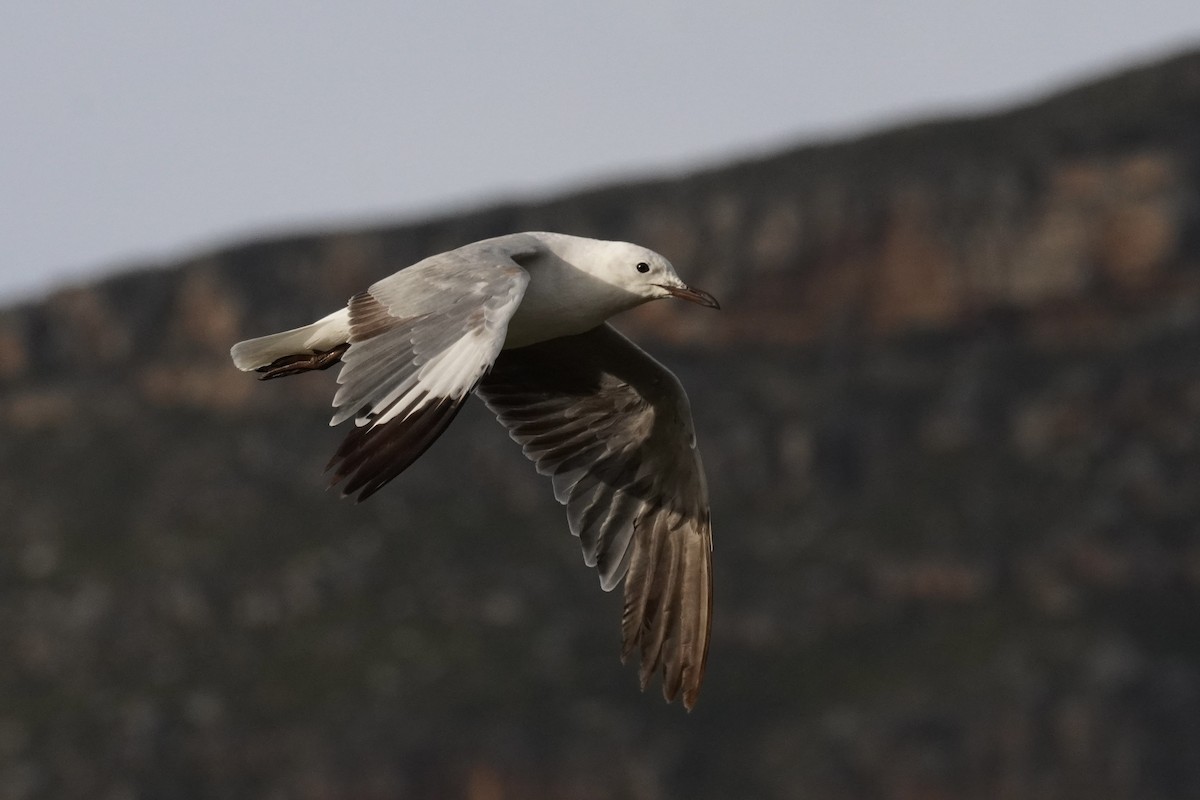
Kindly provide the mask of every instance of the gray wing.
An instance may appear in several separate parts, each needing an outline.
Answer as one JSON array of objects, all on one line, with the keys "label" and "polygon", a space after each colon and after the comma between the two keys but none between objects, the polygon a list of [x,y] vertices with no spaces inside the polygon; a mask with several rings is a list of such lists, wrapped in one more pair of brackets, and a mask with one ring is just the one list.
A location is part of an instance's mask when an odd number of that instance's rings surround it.
[{"label": "gray wing", "polygon": [[530,276],[514,259],[535,255],[535,249],[472,246],[429,258],[379,282],[349,301],[349,347],[343,357],[331,426],[353,417],[356,424],[326,467],[333,470],[332,486],[341,483],[343,496],[357,493],[361,501],[402,472],[431,445],[453,419],[464,400],[501,350],[508,324],[524,294]]},{"label": "gray wing", "polygon": [[586,564],[597,567],[604,590],[610,590],[625,577],[622,660],[639,651],[642,688],[661,668],[664,695],[670,702],[681,692],[687,709],[695,704],[704,675],[711,623],[711,531],[707,489],[685,393],[673,374],[606,324],[589,332],[503,352],[476,390],[543,475],[551,475],[556,498],[566,506],[571,532],[580,538]]}]

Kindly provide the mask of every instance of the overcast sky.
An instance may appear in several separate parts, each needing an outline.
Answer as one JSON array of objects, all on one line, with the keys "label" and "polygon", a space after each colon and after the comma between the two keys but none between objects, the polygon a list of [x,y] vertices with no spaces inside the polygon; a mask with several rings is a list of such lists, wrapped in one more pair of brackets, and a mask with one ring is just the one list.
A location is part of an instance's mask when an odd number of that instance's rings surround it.
[{"label": "overcast sky", "polygon": [[667,172],[917,117],[1017,102],[1117,67],[1200,45],[1200,0],[1007,0],[1001,4],[958,0],[635,0],[588,5],[560,2],[305,2],[298,0],[194,3],[121,0],[10,0],[0,16],[0,302],[34,295],[52,286],[140,262],[172,258],[253,236],[356,221],[408,218],[514,196],[543,196],[613,178]]}]

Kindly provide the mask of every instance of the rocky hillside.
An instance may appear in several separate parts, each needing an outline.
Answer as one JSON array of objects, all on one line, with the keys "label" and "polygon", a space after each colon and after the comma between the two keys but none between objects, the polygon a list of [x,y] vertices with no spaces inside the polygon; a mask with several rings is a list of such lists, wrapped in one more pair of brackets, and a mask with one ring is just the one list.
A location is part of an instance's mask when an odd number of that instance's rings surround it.
[{"label": "rocky hillside", "polygon": [[[0,318],[0,702],[0,796],[8,798],[599,798],[1186,798],[1200,796],[1200,102],[1200,52],[1153,64],[998,115],[923,124],[851,141],[810,146],[689,176],[619,186],[411,224],[247,243],[59,292]],[[689,386],[713,493],[717,598],[708,683],[692,715],[636,691],[636,675],[617,664],[619,598],[601,594],[548,488],[478,403],[402,478],[360,507],[323,492],[322,467],[341,436],[326,426],[332,373],[260,384],[227,363],[230,343],[327,314],[371,281],[428,254],[475,239],[529,228],[639,241],[668,255],[688,281],[719,296],[724,312],[655,303],[622,321]]]}]

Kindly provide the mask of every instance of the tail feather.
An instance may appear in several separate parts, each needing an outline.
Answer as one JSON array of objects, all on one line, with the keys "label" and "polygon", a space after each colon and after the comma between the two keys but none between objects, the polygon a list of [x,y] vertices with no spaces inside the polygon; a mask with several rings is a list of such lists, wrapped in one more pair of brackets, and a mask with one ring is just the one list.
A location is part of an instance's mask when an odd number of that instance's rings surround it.
[{"label": "tail feather", "polygon": [[270,365],[282,357],[332,349],[347,342],[349,335],[349,314],[347,308],[341,310],[303,327],[239,342],[232,347],[230,353],[236,367],[244,371],[253,371]]}]

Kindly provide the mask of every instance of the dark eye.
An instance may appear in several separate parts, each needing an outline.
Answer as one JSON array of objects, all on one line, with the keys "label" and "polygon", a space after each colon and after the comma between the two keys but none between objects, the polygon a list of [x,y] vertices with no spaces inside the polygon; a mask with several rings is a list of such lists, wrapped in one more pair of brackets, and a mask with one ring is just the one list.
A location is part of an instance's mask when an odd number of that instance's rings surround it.
[{"label": "dark eye", "polygon": [[649,271],[650,267],[648,263],[644,262],[639,262],[636,266],[637,271],[640,273],[645,273]]}]

